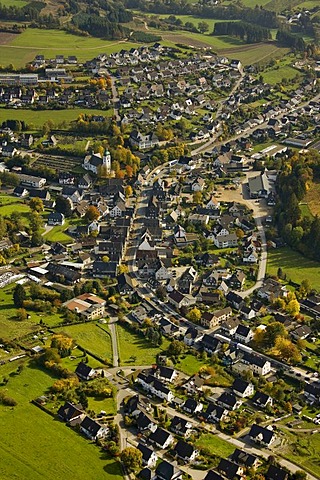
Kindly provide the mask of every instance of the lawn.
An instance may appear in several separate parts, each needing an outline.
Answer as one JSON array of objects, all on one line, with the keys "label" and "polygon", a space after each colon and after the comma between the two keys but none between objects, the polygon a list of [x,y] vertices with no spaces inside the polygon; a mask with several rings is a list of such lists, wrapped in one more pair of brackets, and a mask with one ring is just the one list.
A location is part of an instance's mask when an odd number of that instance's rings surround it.
[{"label": "lawn", "polygon": [[203,433],[196,442],[196,447],[200,448],[204,448],[210,451],[210,454],[218,456],[222,458],[227,458],[235,449],[235,447],[226,441],[213,434],[209,433]]},{"label": "lawn", "polygon": [[183,355],[180,359],[178,363],[174,364],[176,369],[181,371],[186,374],[191,376],[199,372],[200,368],[206,364],[205,362],[197,358],[193,355],[189,354],[185,355]]},{"label": "lawn", "polygon": [[73,239],[69,235],[65,233],[66,229],[67,231],[68,225],[66,221],[65,224],[60,226],[54,226],[48,233],[44,234],[44,237],[47,242],[54,242],[67,243],[71,241]]},{"label": "lawn", "polygon": [[117,330],[119,345],[119,356],[121,360],[121,365],[131,364],[144,366],[153,364],[156,360],[156,355],[162,351],[167,349],[169,344],[168,340],[164,338],[161,347],[153,347],[148,340],[143,338],[137,334],[131,332],[119,324],[117,326]]},{"label": "lawn", "polygon": [[287,443],[283,450],[278,452],[284,457],[292,461],[297,465],[307,470],[312,474],[318,477],[320,476],[320,464],[319,460],[320,446],[320,433],[304,432],[298,432],[295,434],[287,430],[282,428],[282,431],[285,435]]},{"label": "lawn", "polygon": [[302,203],[298,206],[300,207],[301,214],[303,217],[307,217],[313,220],[314,216],[310,210],[309,204],[307,203]]},{"label": "lawn", "polygon": [[281,267],[283,271],[287,276],[287,279],[290,279],[294,282],[299,283],[304,279],[309,279],[313,288],[320,290],[320,263],[311,260],[294,251],[288,247],[283,247],[283,248],[268,250],[267,274],[276,275],[279,267]]},{"label": "lawn", "polygon": [[58,54],[71,55],[76,55],[79,61],[89,60],[100,53],[111,53],[120,50],[121,48],[128,49],[136,46],[138,44],[124,41],[109,41],[96,38],[72,35],[62,30],[56,30],[52,29],[45,30],[28,28],[21,34],[15,37],[9,44],[1,45],[0,50],[1,61],[2,65],[8,65],[12,63],[17,67],[21,67],[33,60],[37,54],[43,54],[47,58],[51,58]]},{"label": "lawn", "polygon": [[[36,129],[43,126],[43,124],[49,120],[53,121],[56,126],[63,122],[69,123],[77,119],[80,114],[83,113],[97,115],[109,116],[112,114],[112,110],[87,109],[75,108],[60,110],[40,110],[40,111],[28,109],[16,109],[0,108],[0,123],[8,119],[22,120],[26,122],[30,130]],[[0,47],[0,53],[1,51],[1,45]]]},{"label": "lawn", "polygon": [[[98,326],[94,323],[84,323],[86,324],[73,325],[64,327],[58,330],[65,332],[69,335],[82,347],[95,354],[104,360],[107,364],[112,364],[112,349],[111,338],[107,331],[105,332]],[[103,329],[107,329],[108,327],[104,325]]]},{"label": "lawn", "polygon": [[[31,399],[43,394],[54,380],[44,372],[32,367],[27,367],[18,375],[10,376],[8,384],[3,389],[19,403],[15,408],[0,407],[0,426],[1,434],[0,439],[1,459],[1,478],[15,480],[43,480],[55,480],[61,478],[65,480],[81,479],[86,477],[90,467],[90,477],[99,480],[120,480],[122,477],[119,464],[102,453],[98,447],[60,422],[54,419],[30,403]],[[0,366],[0,376],[9,374],[8,368],[15,370],[17,366],[9,365]]]}]

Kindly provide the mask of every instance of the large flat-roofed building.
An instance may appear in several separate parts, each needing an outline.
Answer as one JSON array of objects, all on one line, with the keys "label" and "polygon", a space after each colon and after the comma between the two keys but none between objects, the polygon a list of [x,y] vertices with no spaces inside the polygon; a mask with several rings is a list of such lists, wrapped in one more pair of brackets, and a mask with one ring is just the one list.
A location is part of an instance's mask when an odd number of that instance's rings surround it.
[{"label": "large flat-roofed building", "polygon": [[37,85],[38,83],[38,74],[19,74],[5,73],[1,73],[0,76],[0,85]]}]

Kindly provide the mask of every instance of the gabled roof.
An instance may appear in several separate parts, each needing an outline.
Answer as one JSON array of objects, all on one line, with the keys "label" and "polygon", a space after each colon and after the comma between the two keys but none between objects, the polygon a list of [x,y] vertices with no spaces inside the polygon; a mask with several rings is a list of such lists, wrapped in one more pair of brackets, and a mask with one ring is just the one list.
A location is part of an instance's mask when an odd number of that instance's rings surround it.
[{"label": "gabled roof", "polygon": [[286,480],[288,476],[288,472],[285,470],[274,465],[270,465],[266,474],[265,475],[266,480]]},{"label": "gabled roof", "polygon": [[179,457],[189,459],[192,455],[194,453],[195,449],[192,445],[182,440],[179,440],[176,445],[174,449],[176,453]]},{"label": "gabled roof", "polygon": [[[155,472],[158,477],[162,480],[170,480],[177,477],[180,471],[180,470],[175,467],[170,463],[166,461],[162,461],[157,467]],[[181,474],[182,476],[182,471]]]},{"label": "gabled roof", "polygon": [[217,469],[224,474],[227,479],[231,480],[235,479],[234,478],[237,474],[239,467],[237,464],[227,459],[222,458],[219,463]]},{"label": "gabled roof", "polygon": [[96,436],[102,427],[101,426],[99,423],[91,419],[90,417],[86,416],[82,422],[81,423],[81,427],[91,434],[89,435]]},{"label": "gabled roof", "polygon": [[205,477],[204,480],[225,480],[223,476],[222,476],[216,472],[212,470],[209,470],[209,471]]},{"label": "gabled roof", "polygon": [[246,467],[250,467],[254,465],[257,460],[257,457],[245,451],[238,449],[236,449],[233,453],[231,457],[231,460],[240,465],[245,465]]},{"label": "gabled roof", "polygon": [[251,438],[255,439],[260,436],[262,437],[263,441],[265,444],[269,444],[274,436],[274,432],[273,431],[256,424],[253,424],[250,430],[249,435]]},{"label": "gabled roof", "polygon": [[82,362],[80,362],[77,367],[75,371],[75,373],[81,377],[86,378],[89,376],[92,370],[92,368],[88,365]]},{"label": "gabled roof", "polygon": [[268,395],[262,392],[256,392],[252,399],[252,402],[257,405],[262,407],[266,406],[267,402],[272,398]]},{"label": "gabled roof", "polygon": [[141,443],[139,443],[137,447],[137,448],[142,454],[142,458],[144,462],[148,462],[152,455],[154,453],[152,449],[151,449],[145,445]]},{"label": "gabled roof", "polygon": [[218,401],[225,405],[233,408],[236,404],[238,400],[237,399],[233,394],[226,392],[224,392],[219,396]]},{"label": "gabled roof", "polygon": [[139,430],[143,430],[149,428],[149,426],[153,424],[154,423],[152,419],[147,416],[144,412],[140,412],[136,420],[137,426]]},{"label": "gabled roof", "polygon": [[76,406],[69,402],[67,402],[62,406],[60,407],[57,413],[64,420],[68,422],[74,418],[80,416],[83,412]]},{"label": "gabled roof", "polygon": [[240,378],[236,378],[233,383],[232,387],[233,391],[237,392],[244,393],[247,388],[250,384],[250,383]]},{"label": "gabled roof", "polygon": [[150,441],[154,442],[161,446],[163,446],[168,439],[171,435],[170,433],[159,427],[157,427],[157,428],[154,432],[153,431],[149,437]]}]

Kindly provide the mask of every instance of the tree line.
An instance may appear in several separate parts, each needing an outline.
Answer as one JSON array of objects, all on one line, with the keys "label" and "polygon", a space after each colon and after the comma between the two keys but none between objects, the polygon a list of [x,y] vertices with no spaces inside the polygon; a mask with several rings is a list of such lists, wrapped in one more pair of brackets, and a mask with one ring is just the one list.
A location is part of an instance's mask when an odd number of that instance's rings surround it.
[{"label": "tree line", "polygon": [[213,35],[228,35],[238,37],[247,42],[245,43],[257,43],[265,41],[271,39],[271,31],[267,28],[240,21],[242,22],[223,22],[215,23],[214,28]]},{"label": "tree line", "polygon": [[305,154],[293,154],[287,163],[283,165],[281,173],[278,177],[276,186],[278,197],[277,204],[275,210],[275,219],[279,232],[287,243],[293,248],[297,250],[304,255],[316,260],[320,261],[320,217],[303,216],[299,204],[304,198],[312,182],[320,180],[320,154],[312,150]]},{"label": "tree line", "polygon": [[291,49],[301,51],[305,51],[306,47],[306,43],[302,37],[284,30],[278,30],[276,37],[277,40],[280,45],[291,48]]}]

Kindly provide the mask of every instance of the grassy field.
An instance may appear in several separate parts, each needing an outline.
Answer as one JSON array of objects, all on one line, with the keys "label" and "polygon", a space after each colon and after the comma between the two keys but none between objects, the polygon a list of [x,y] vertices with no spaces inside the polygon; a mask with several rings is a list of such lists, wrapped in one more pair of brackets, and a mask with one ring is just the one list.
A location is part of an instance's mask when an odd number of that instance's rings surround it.
[{"label": "grassy field", "polygon": [[318,477],[320,476],[320,463],[319,459],[320,445],[320,433],[312,434],[312,432],[298,432],[294,434],[285,429],[281,429],[285,434],[287,440],[287,444],[281,454],[284,457],[292,461],[296,464]]},{"label": "grassy field", "polygon": [[61,226],[56,226],[52,228],[49,232],[44,235],[45,240],[49,242],[54,242],[67,243],[71,241],[72,239],[68,234],[64,233],[67,230],[68,226],[66,221],[65,224]]},{"label": "grassy field", "polygon": [[[39,111],[27,109],[16,109],[0,108],[0,123],[8,119],[22,120],[26,122],[31,130],[34,128],[42,127],[47,120],[52,120],[56,126],[64,121],[68,123],[77,119],[80,114],[83,113],[97,115],[109,116],[113,112],[110,110],[88,109],[75,108],[62,110],[45,110]],[[1,45],[0,47],[0,55],[1,53]]]},{"label": "grassy field", "polygon": [[37,54],[43,54],[48,58],[54,57],[57,54],[72,55],[76,55],[79,61],[84,61],[94,57],[100,53],[111,53],[119,50],[122,48],[129,49],[138,45],[135,43],[120,41],[108,41],[96,38],[83,37],[70,34],[61,30],[49,30],[33,29],[29,28],[21,34],[16,36],[9,44],[1,45],[0,47],[1,65],[7,65],[12,63],[17,67],[23,66],[28,62],[32,61]]},{"label": "grassy field", "polygon": [[222,458],[226,458],[236,449],[231,444],[220,438],[210,433],[202,434],[196,442],[196,447],[200,448],[204,448],[210,451],[211,454],[218,456]]},{"label": "grassy field", "polygon": [[20,8],[26,5],[28,2],[24,0],[1,0],[1,3],[3,6],[10,7],[12,6]]},{"label": "grassy field", "polygon": [[299,283],[304,279],[309,279],[313,288],[320,290],[320,263],[311,260],[292,250],[288,247],[285,247],[268,251],[267,272],[272,275],[276,275],[279,267],[283,268],[283,272],[287,275],[287,279],[290,279],[294,282]]},{"label": "grassy field", "polygon": [[270,84],[275,84],[279,83],[284,79],[289,80],[294,78],[299,72],[294,68],[289,65],[282,65],[278,67],[280,68],[273,68],[267,71],[262,74],[264,82],[266,82]]},{"label": "grassy field", "polygon": [[137,365],[150,365],[155,363],[157,354],[162,351],[168,349],[169,341],[163,337],[163,342],[161,347],[152,347],[148,341],[137,334],[135,334],[126,329],[122,326],[118,324],[117,327],[117,331],[119,343],[119,355],[122,365],[124,366],[131,363]]},{"label": "grassy field", "polygon": [[[81,479],[86,477],[90,467],[90,477],[99,480],[119,480],[123,477],[120,472],[120,465],[115,461],[102,454],[98,447],[60,422],[54,419],[30,403],[31,399],[43,394],[48,387],[53,383],[53,379],[45,373],[35,368],[27,367],[18,375],[10,375],[8,384],[0,389],[6,389],[8,395],[13,397],[19,403],[15,408],[0,407],[0,427],[1,471],[0,475],[2,479],[23,480],[55,480],[61,478],[68,480]],[[8,365],[0,366],[0,376],[8,375],[10,371],[15,370],[18,366]]]},{"label": "grassy field", "polygon": [[[111,363],[112,355],[112,350],[111,339],[107,331],[105,332],[94,323],[87,323],[85,324],[76,325],[72,326],[68,326],[61,328],[61,331],[65,332],[68,334],[82,347],[97,355],[106,361],[106,363]],[[105,330],[109,327],[106,326],[102,326]]]},{"label": "grassy field", "polygon": [[311,214],[315,215],[319,215],[320,213],[320,182],[312,182],[309,187],[309,189],[304,199],[304,200],[308,205]]}]

